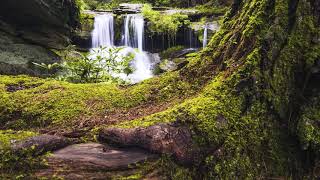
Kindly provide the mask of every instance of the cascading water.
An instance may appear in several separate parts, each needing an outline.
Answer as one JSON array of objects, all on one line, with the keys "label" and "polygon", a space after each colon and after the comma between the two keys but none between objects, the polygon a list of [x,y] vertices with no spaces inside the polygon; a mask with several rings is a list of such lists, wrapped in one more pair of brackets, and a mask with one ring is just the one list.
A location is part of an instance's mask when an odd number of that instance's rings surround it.
[{"label": "cascading water", "polygon": [[[143,51],[144,39],[144,20],[142,16],[138,14],[134,14],[132,15],[127,15],[125,19],[124,26],[124,31],[122,32],[123,42],[123,49],[118,53],[119,57],[128,56],[133,53],[134,59],[131,63],[132,68],[135,69],[133,73],[129,75],[123,74],[113,74],[113,76],[135,83],[153,77],[152,68],[152,64],[148,53]],[[93,48],[98,48],[96,47],[102,46],[111,48],[114,47],[114,22],[112,14],[105,14],[107,15],[96,16],[95,21],[94,30],[92,34],[92,42]],[[107,56],[107,52],[103,54]],[[138,50],[134,49],[137,48]]]},{"label": "cascading water", "polygon": [[203,42],[203,47],[204,49],[207,45],[208,37],[208,28],[207,23],[204,28]]},{"label": "cascading water", "polygon": [[[126,16],[124,25],[123,44],[123,45],[128,47],[125,49],[126,53],[131,53],[135,55],[135,61],[133,61],[132,65],[135,70],[134,73],[129,76],[133,81],[140,81],[152,77],[152,65],[150,61],[150,59],[147,53],[143,51],[144,39],[144,20],[141,14],[130,14]],[[138,50],[138,51],[134,49],[135,48],[139,49]]]},{"label": "cascading water", "polygon": [[92,46],[93,48],[97,48],[101,46],[109,47],[114,45],[114,18],[112,14],[105,14],[95,17],[94,28],[94,29],[92,33]]},{"label": "cascading water", "polygon": [[124,45],[130,47],[137,48],[141,51],[143,51],[144,37],[144,20],[142,16],[138,14],[132,14],[126,16],[124,26]]}]

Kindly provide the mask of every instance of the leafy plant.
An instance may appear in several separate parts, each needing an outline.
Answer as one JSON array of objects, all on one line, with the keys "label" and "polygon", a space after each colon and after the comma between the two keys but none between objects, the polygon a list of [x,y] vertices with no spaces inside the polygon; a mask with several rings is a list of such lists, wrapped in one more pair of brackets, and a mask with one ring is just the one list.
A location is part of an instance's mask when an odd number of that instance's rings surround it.
[{"label": "leafy plant", "polygon": [[133,59],[133,55],[131,54],[128,56],[121,56],[120,54],[121,48],[112,47],[112,48],[101,47],[88,54],[84,55],[80,53],[76,52],[76,55],[80,58],[67,59],[62,65],[63,70],[64,68],[64,73],[59,78],[72,82],[81,83],[95,83],[100,82],[119,81],[119,79],[112,76],[114,74],[124,73],[128,75],[134,71],[130,66],[130,63]]},{"label": "leafy plant", "polygon": [[60,55],[65,61],[61,64],[56,63],[47,65],[43,63],[40,64],[36,63],[32,63],[46,70],[49,74],[57,70],[57,69],[61,69],[61,71],[55,75],[57,79],[71,82],[76,83],[87,83],[110,82],[110,81],[123,82],[118,78],[114,77],[113,74],[118,74],[123,73],[127,75],[131,74],[135,70],[130,67],[130,64],[134,57],[133,54],[126,56],[120,55],[122,48],[118,48],[114,47],[111,48],[101,47],[94,50],[90,53],[84,54],[73,50],[73,47],[69,47],[66,51],[61,52]]},{"label": "leafy plant", "polygon": [[42,63],[38,63],[32,62],[33,65],[34,63],[34,65],[43,69],[46,71],[46,75],[50,76],[51,75],[53,74],[61,67],[59,63],[48,64]]}]

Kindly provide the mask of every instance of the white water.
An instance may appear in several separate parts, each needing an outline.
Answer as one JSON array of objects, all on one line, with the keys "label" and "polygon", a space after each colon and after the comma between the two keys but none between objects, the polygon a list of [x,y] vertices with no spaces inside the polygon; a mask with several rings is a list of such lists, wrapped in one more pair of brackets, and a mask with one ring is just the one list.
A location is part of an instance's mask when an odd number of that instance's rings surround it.
[{"label": "white water", "polygon": [[[131,62],[131,66],[134,70],[133,73],[127,76],[126,74],[113,74],[114,77],[119,77],[124,80],[129,81],[132,83],[136,83],[149,78],[153,77],[152,68],[152,64],[150,61],[150,57],[151,57],[148,53],[143,51],[144,39],[144,18],[140,15],[137,14],[133,15],[127,15],[125,19],[124,28],[124,32],[122,32],[123,42],[124,48],[119,52],[118,59],[121,60],[121,57],[126,56],[133,54],[135,59]],[[102,46],[109,48],[114,47],[114,22],[112,14],[105,14],[107,15],[96,16],[95,21],[94,30],[92,34],[92,41],[93,49]],[[108,53],[105,53],[109,50],[105,50],[102,56],[108,57]],[[93,54],[92,57],[97,56]]]},{"label": "white water", "polygon": [[144,20],[142,16],[143,15],[136,14],[126,15],[124,26],[124,45],[130,47],[137,48],[141,51],[143,51],[144,35]]},{"label": "white water", "polygon": [[204,28],[203,42],[203,47],[204,49],[207,45],[208,39],[208,27],[206,24]]},{"label": "white water", "polygon": [[94,29],[92,33],[92,46],[93,48],[97,48],[101,46],[107,46],[105,47],[113,46],[114,44],[114,17],[111,15],[113,14],[103,14],[105,15],[100,15],[96,17],[95,16]]}]

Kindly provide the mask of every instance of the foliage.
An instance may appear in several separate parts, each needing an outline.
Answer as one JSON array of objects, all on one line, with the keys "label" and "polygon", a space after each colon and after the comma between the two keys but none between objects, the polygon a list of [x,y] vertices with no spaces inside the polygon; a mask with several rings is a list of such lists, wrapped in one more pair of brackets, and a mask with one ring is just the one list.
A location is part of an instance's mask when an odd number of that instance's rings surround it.
[{"label": "foliage", "polygon": [[[120,52],[123,48],[114,48],[116,47],[108,48],[102,47],[94,50],[89,54],[85,55],[78,53],[75,55],[80,58],[75,58],[71,57],[71,58],[66,57],[65,61],[62,66],[65,72],[60,77],[60,79],[64,79],[71,82],[86,83],[92,83],[114,81],[119,79],[112,77],[112,73],[124,73],[128,75],[134,71],[130,66],[130,64],[133,59],[133,55],[125,56],[121,56]],[[89,57],[94,56],[96,57]]]},{"label": "foliage", "polygon": [[221,15],[220,16],[225,14],[229,9],[227,6],[214,6],[204,5],[200,5],[195,7],[199,12],[197,13],[202,16],[217,16]]},{"label": "foliage", "polygon": [[76,3],[80,11],[82,11],[88,8],[87,4],[83,1],[85,0],[75,0]]},{"label": "foliage", "polygon": [[62,69],[60,73],[58,74],[57,79],[77,83],[88,83],[109,82],[113,81],[121,82],[119,79],[112,76],[113,73],[124,73],[128,75],[134,71],[130,66],[130,64],[133,59],[133,55],[125,56],[120,55],[122,48],[117,48],[113,47],[111,48],[101,47],[93,50],[90,54],[84,54],[74,51],[70,48],[61,54],[64,61],[62,64],[51,64],[47,65],[43,63],[41,64],[33,63],[36,65],[47,70],[48,73],[54,72],[57,69]]},{"label": "foliage", "polygon": [[86,4],[88,9],[93,10],[110,10],[119,6],[120,3],[127,2],[124,0],[113,0],[109,1],[101,0],[83,0]]},{"label": "foliage", "polygon": [[58,63],[49,64],[41,63],[32,62],[34,65],[43,69],[46,70],[45,75],[50,76],[55,73],[56,73],[57,70],[61,68],[59,67],[62,66]]},{"label": "foliage", "polygon": [[160,12],[152,10],[152,7],[147,4],[143,6],[142,12],[143,16],[151,23],[150,27],[149,27],[152,32],[157,33],[163,33],[167,34],[174,35],[177,33],[178,29],[184,25],[187,25],[188,23],[187,21],[188,17],[187,15],[183,15],[179,13],[169,14],[161,14]]}]

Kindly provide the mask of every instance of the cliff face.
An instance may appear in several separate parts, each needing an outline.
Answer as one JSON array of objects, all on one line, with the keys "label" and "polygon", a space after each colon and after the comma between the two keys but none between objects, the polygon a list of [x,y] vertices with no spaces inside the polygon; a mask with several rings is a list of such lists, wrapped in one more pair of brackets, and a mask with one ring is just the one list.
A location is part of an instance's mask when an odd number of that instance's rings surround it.
[{"label": "cliff face", "polygon": [[73,30],[79,26],[79,10],[74,0],[32,0],[28,1],[10,0],[5,0],[1,2],[0,11],[0,34],[1,38],[0,53],[0,74],[19,74],[24,73],[34,75],[40,73],[33,67],[32,62],[43,63],[54,63],[60,58],[48,49],[62,49],[69,45]]}]

